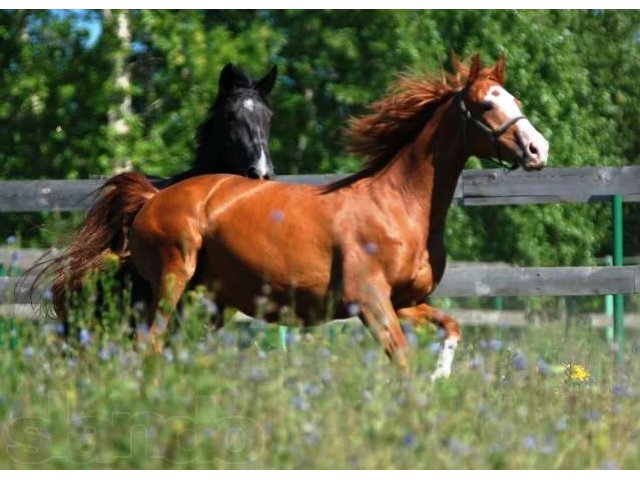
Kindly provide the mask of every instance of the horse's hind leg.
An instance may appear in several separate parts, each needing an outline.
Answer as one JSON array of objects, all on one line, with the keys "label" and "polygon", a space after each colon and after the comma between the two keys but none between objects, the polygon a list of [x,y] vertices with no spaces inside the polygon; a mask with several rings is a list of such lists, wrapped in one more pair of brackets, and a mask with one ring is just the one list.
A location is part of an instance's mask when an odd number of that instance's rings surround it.
[{"label": "horse's hind leg", "polygon": [[188,283],[194,273],[196,264],[196,249],[169,247],[161,251],[162,264],[158,277],[152,281],[153,299],[150,311],[151,317],[149,321],[151,342],[154,349],[158,352],[162,350],[162,343],[158,337],[166,332],[170,318]]},{"label": "horse's hind leg", "polygon": [[459,324],[457,321],[440,310],[423,303],[412,307],[397,310],[398,317],[409,320],[415,326],[422,326],[430,323],[434,323],[440,327],[445,333],[444,344],[439,356],[436,368],[431,377],[433,381],[439,378],[446,378],[450,376],[456,347],[461,337],[461,332]]}]

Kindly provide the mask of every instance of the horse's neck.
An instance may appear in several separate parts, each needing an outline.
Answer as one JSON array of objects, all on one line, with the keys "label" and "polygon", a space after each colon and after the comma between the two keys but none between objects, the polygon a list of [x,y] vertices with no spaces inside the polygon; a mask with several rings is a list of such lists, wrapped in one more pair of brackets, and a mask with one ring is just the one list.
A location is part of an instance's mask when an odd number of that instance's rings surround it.
[{"label": "horse's neck", "polygon": [[371,179],[372,184],[386,185],[388,189],[398,192],[413,220],[422,222],[423,231],[428,232],[430,240],[434,235],[442,235],[448,210],[451,204],[457,183],[467,156],[461,141],[461,134],[457,112],[447,106],[443,106],[442,111],[437,112],[414,142],[402,149],[388,167],[376,177]]},{"label": "horse's neck", "polygon": [[199,135],[196,151],[196,158],[192,167],[185,175],[191,176],[206,173],[221,173],[224,163],[225,147],[220,134],[221,129],[217,127],[217,123],[221,121],[218,115],[214,112],[200,128],[203,131]]}]

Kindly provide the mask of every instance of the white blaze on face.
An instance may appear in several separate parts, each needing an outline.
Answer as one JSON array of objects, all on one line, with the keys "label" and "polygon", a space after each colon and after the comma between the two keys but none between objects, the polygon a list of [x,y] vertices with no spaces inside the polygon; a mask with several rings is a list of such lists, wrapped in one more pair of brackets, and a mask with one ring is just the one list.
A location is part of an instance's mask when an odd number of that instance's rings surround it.
[{"label": "white blaze on face", "polygon": [[257,132],[257,136],[260,147],[260,154],[255,167],[260,177],[264,177],[268,174],[269,170],[268,161],[265,151],[265,143],[260,132]]},{"label": "white blaze on face", "polygon": [[[524,118],[514,124],[522,148],[524,148],[525,161],[532,166],[537,167],[546,165],[549,145],[547,140],[535,128],[528,119]],[[517,117],[524,116],[515,98],[509,92],[499,85],[493,85],[487,92],[483,100],[503,113],[505,122]]]},{"label": "white blaze on face", "polygon": [[253,112],[255,107],[255,104],[253,99],[248,98],[243,101],[243,108],[251,112]]}]

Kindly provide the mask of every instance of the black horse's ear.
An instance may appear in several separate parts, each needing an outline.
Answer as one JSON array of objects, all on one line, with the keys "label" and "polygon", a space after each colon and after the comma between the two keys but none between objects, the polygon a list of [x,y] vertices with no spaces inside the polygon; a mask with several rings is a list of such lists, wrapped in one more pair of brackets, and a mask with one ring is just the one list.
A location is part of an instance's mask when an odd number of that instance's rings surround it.
[{"label": "black horse's ear", "polygon": [[231,63],[227,63],[221,72],[219,80],[219,91],[223,91],[227,92],[227,91],[231,90],[234,85],[235,81],[235,66]]},{"label": "black horse's ear", "polygon": [[261,79],[256,83],[254,88],[262,95],[267,96],[273,88],[276,80],[277,74],[277,65],[274,65],[270,71]]},{"label": "black horse's ear", "polygon": [[252,83],[250,78],[243,69],[231,63],[227,63],[220,74],[219,87],[220,91],[228,92],[235,87],[244,88],[250,88]]}]

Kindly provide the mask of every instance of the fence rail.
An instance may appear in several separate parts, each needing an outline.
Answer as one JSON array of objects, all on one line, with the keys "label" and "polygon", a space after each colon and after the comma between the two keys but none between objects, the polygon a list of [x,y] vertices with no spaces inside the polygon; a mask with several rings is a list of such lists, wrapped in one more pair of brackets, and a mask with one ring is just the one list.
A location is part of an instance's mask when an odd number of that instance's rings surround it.
[{"label": "fence rail", "polygon": [[[536,172],[513,171],[509,172],[498,169],[482,170],[464,170],[454,194],[454,203],[464,206],[509,205],[526,204],[599,202],[609,200],[613,194],[622,194],[624,202],[640,202],[640,166],[623,167],[549,168]],[[0,212],[76,211],[87,208],[93,198],[92,193],[103,183],[103,179],[86,180],[0,180]],[[277,181],[321,185],[344,177],[346,175],[326,174],[322,175],[283,175],[278,177]]]},{"label": "fence rail", "polygon": [[[640,166],[622,167],[550,168],[535,172],[492,170],[467,170],[463,172],[454,194],[454,205],[469,206],[537,204],[570,202],[579,203],[608,201],[618,194],[625,202],[640,202]],[[522,268],[503,265],[497,266],[468,265],[460,268],[448,268],[443,279],[433,296],[450,297],[533,296],[542,295],[563,296],[617,294],[640,294],[640,266]],[[104,179],[86,180],[22,180],[0,181],[0,212],[76,211],[87,208],[92,199],[92,193],[103,183]],[[0,276],[0,303],[25,303],[29,280]],[[285,175],[278,177],[279,181],[321,185],[344,177],[344,175]],[[33,300],[40,299],[44,291],[37,291]],[[0,250],[0,254],[10,255],[9,250]]]}]

